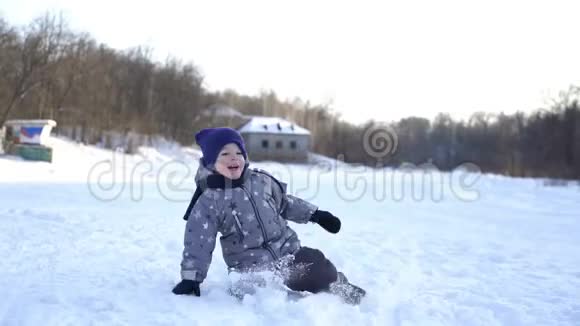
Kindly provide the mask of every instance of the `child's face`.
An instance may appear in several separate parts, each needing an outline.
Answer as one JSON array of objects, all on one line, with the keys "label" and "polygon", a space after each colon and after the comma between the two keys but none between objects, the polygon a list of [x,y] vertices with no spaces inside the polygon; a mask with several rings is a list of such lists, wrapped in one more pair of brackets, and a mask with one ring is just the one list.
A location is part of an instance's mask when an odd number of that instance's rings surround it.
[{"label": "child's face", "polygon": [[240,178],[245,164],[245,160],[243,155],[239,147],[235,143],[231,143],[224,146],[218,155],[217,159],[215,163],[215,168],[217,172],[226,177],[233,180]]}]

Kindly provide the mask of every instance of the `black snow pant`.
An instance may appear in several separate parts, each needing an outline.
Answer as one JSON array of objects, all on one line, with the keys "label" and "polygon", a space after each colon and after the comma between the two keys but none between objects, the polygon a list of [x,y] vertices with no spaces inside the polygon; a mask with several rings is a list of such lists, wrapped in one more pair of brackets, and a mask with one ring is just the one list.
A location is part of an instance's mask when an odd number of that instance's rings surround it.
[{"label": "black snow pant", "polygon": [[337,281],[338,275],[336,267],[324,255],[320,250],[307,247],[303,247],[294,254],[295,258],[289,267],[289,275],[285,282],[287,287],[295,291],[306,291],[316,293],[329,290],[331,283]]},{"label": "black snow pant", "polygon": [[[304,291],[314,293],[327,292],[340,296],[346,303],[355,304],[359,304],[366,293],[363,289],[355,285],[351,284],[343,273],[337,271],[336,267],[328,260],[320,250],[307,247],[303,247],[294,254],[294,259],[287,265],[281,266],[277,266],[276,269],[281,272],[286,286],[293,291]],[[231,294],[239,299],[243,299],[244,295],[255,293],[254,286],[266,286],[266,280],[257,278],[258,280],[250,278],[251,279],[238,281],[230,290]]]}]

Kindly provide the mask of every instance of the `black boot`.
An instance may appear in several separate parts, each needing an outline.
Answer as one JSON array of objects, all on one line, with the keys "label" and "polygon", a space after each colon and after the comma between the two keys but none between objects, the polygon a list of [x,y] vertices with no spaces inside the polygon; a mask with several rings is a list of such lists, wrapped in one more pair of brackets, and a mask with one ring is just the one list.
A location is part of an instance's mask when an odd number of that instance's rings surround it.
[{"label": "black boot", "polygon": [[366,291],[359,287],[348,282],[348,280],[342,272],[338,272],[338,280],[330,285],[330,292],[338,296],[346,303],[354,305],[358,305],[366,294]]}]

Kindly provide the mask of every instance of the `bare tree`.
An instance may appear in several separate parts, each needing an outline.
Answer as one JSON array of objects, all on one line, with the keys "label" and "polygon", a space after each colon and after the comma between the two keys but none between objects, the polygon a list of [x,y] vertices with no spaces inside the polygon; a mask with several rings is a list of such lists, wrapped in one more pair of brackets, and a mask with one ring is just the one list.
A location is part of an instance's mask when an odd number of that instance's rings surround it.
[{"label": "bare tree", "polygon": [[1,104],[2,110],[0,114],[0,124],[4,123],[17,102],[24,98],[32,89],[51,76],[50,71],[57,65],[62,54],[64,23],[61,17],[47,14],[43,17],[36,19],[25,29],[24,34],[8,30],[2,37],[3,50],[0,79],[2,84],[8,87],[8,97],[3,99]]}]

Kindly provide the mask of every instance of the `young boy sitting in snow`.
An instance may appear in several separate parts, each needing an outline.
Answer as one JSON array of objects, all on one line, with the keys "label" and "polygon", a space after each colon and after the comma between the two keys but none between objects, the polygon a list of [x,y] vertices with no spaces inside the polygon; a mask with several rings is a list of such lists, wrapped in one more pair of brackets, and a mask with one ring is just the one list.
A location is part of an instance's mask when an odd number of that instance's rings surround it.
[{"label": "young boy sitting in snow", "polygon": [[236,130],[228,128],[212,128],[202,130],[196,134],[196,140],[202,150],[203,155],[195,178],[197,189],[186,215],[187,223],[185,229],[184,249],[181,270],[182,281],[174,287],[173,293],[200,295],[200,285],[206,277],[215,247],[217,232],[221,234],[220,241],[224,260],[230,271],[249,272],[263,268],[282,269],[283,282],[290,290],[316,293],[325,291],[337,294],[350,303],[358,303],[365,294],[364,290],[349,283],[344,275],[336,270],[335,266],[318,250],[302,246],[296,234],[287,224],[288,220],[298,223],[315,222],[329,232],[336,233],[340,230],[340,220],[327,211],[319,210],[315,205],[286,193],[286,185],[265,172],[248,168],[249,164],[243,140]]}]

